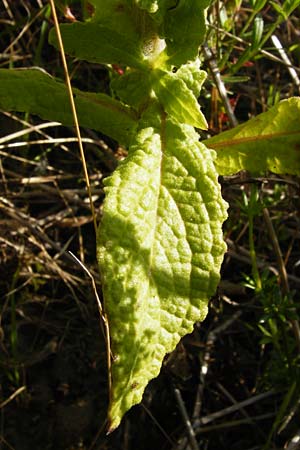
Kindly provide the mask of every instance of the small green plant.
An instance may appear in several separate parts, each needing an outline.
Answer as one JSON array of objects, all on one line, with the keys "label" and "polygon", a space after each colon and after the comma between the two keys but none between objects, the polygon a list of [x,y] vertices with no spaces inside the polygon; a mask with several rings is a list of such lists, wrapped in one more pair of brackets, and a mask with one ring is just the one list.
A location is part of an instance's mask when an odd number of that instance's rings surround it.
[{"label": "small green plant", "polygon": [[[197,100],[206,75],[200,68],[199,49],[206,33],[205,12],[210,0],[91,0],[94,10],[90,18],[84,22],[60,25],[66,53],[79,59],[108,65],[112,70],[111,90],[114,96],[73,90],[80,125],[98,130],[119,141],[128,148],[128,156],[105,182],[106,197],[97,242],[97,251],[106,310],[109,322],[112,356],[112,385],[109,412],[109,430],[116,428],[125,412],[133,405],[140,402],[147,382],[158,375],[165,354],[173,350],[181,337],[192,331],[194,322],[205,319],[208,301],[218,286],[221,265],[226,248],[222,233],[222,225],[227,215],[227,205],[222,197],[217,175],[229,175],[245,169],[255,173],[268,171],[295,174],[300,173],[300,100],[293,98],[280,102],[270,110],[233,129],[201,142],[195,128],[206,129],[207,123]],[[70,126],[73,121],[66,88],[63,83],[41,70],[33,69],[0,70],[0,106],[7,110],[26,111]],[[52,29],[49,39],[54,46],[58,46],[56,34]]]}]

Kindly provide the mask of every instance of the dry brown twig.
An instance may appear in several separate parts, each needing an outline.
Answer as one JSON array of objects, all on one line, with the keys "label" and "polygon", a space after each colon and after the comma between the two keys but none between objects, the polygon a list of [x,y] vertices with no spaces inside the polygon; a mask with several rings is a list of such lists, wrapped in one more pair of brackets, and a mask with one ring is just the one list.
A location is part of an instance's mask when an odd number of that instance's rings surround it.
[{"label": "dry brown twig", "polygon": [[[65,79],[69,96],[78,142],[86,184],[94,226],[95,234],[97,236],[97,226],[96,215],[91,190],[89,176],[86,163],[84,151],[75,104],[68,69],[64,48],[55,6],[54,0],[50,0],[51,7],[60,51],[65,74]],[[108,321],[100,300],[97,291],[94,279],[90,273],[80,261],[78,261],[91,279],[98,306],[101,319],[103,322],[106,335],[105,338],[107,349],[108,380],[109,396],[111,395],[111,360],[110,337]]]},{"label": "dry brown twig", "polygon": [[199,447],[197,442],[195,433],[189,417],[183,400],[181,394],[180,390],[178,388],[174,388],[174,392],[180,412],[186,428],[189,444],[191,449],[194,450],[199,450]]},{"label": "dry brown twig", "polygon": [[97,235],[97,226],[96,215],[93,201],[91,192],[89,176],[88,172],[82,140],[76,108],[70,79],[64,48],[57,15],[54,0],[50,0],[51,7],[54,21],[55,28],[56,32],[65,75],[65,79],[69,96],[69,99],[73,117],[81,158],[84,173],[86,185],[89,197],[91,211],[94,223],[95,235]]},{"label": "dry brown twig", "polygon": [[[194,438],[196,429],[204,419],[203,425],[204,424],[209,422],[205,422],[205,418],[199,419],[201,413],[203,392],[204,392],[206,378],[208,371],[212,353],[215,342],[219,335],[231,326],[241,315],[241,311],[237,311],[233,316],[223,323],[209,332],[206,343],[200,371],[200,381],[197,392],[192,417],[192,425],[188,418],[187,411],[184,412],[183,405],[178,399],[179,395],[175,393],[184,421],[188,434],[188,438],[186,437],[182,438],[178,443],[175,450],[181,450],[185,449],[188,443],[190,443],[190,448],[194,450],[193,444],[195,446]],[[236,409],[239,409],[238,405]]]},{"label": "dry brown twig", "polygon": [[0,409],[4,408],[7,404],[8,404],[15,398],[19,395],[26,390],[26,386],[22,386],[20,387],[10,395],[10,397],[5,400],[4,401],[0,403]]}]

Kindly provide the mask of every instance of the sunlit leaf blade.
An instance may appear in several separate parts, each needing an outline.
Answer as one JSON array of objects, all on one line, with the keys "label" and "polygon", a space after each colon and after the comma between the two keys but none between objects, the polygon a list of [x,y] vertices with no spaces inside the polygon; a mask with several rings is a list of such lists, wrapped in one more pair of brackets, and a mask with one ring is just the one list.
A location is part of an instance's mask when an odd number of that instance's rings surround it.
[{"label": "sunlit leaf blade", "polygon": [[[65,86],[62,82],[58,81],[42,70],[34,69],[18,69],[12,70],[4,69],[0,69],[0,108],[7,111],[17,111],[35,114],[46,120],[55,120],[69,126],[73,125],[73,119],[68,94]],[[125,144],[129,143],[136,127],[136,122],[131,110],[112,98],[104,94],[86,93],[74,88],[73,90],[79,121],[81,126],[91,128],[100,131]]]},{"label": "sunlit leaf blade", "polygon": [[[145,69],[147,66],[143,59],[143,53],[138,41],[132,40],[114,30],[112,30],[96,23],[89,22],[85,23],[80,22],[76,22],[71,24],[64,24],[60,25],[60,29],[62,36],[65,52],[70,55],[90,62],[108,64],[117,64],[134,67],[140,69]],[[50,32],[49,37],[49,42],[57,47],[57,39],[54,27]]]},{"label": "sunlit leaf blade", "polygon": [[205,118],[200,109],[200,107],[194,94],[187,86],[185,82],[176,74],[172,74],[159,70],[155,70],[152,75],[155,82],[153,86],[154,91],[158,99],[163,106],[166,112],[179,121],[177,122],[188,124],[201,129],[207,129],[207,123]]},{"label": "sunlit leaf blade", "polygon": [[176,74],[177,77],[183,80],[187,87],[189,88],[196,98],[198,98],[203,84],[207,76],[206,72],[202,70],[199,70],[200,66],[200,60],[197,58],[193,61],[181,66],[177,71]]},{"label": "sunlit leaf blade", "polygon": [[300,98],[294,97],[287,100],[282,101],[268,111],[231,130],[222,133],[212,138],[208,139],[204,142],[207,146],[216,150],[217,154],[215,165],[220,175],[229,175],[245,169],[253,173],[262,173],[266,171],[271,171],[279,174],[300,174]]},{"label": "sunlit leaf blade", "polygon": [[206,314],[208,300],[214,293],[219,280],[219,272],[225,249],[222,233],[222,224],[226,217],[226,203],[222,200],[216,172],[212,161],[213,153],[198,141],[198,136],[191,127],[179,124],[158,115],[146,117],[127,158],[106,182],[106,197],[98,239],[98,257],[102,277],[105,306],[109,319],[113,357],[112,376],[112,394],[109,414],[110,430],[116,428],[125,412],[133,405],[140,402],[145,388],[149,380],[158,375],[165,353],[172,351],[182,336],[191,332],[195,321],[203,320]]}]

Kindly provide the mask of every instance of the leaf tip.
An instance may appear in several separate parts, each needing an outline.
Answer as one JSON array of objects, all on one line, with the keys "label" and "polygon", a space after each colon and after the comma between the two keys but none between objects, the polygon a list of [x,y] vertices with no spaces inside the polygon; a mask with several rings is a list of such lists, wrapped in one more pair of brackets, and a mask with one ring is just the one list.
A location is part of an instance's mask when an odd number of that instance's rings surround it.
[{"label": "leaf tip", "polygon": [[107,437],[108,436],[115,431],[118,426],[119,425],[109,425],[109,427],[106,432]]},{"label": "leaf tip", "polygon": [[108,421],[106,434],[107,436],[114,432],[119,426],[121,422],[122,418],[125,413],[125,411],[123,415],[115,414],[111,414],[111,411],[108,415]]}]

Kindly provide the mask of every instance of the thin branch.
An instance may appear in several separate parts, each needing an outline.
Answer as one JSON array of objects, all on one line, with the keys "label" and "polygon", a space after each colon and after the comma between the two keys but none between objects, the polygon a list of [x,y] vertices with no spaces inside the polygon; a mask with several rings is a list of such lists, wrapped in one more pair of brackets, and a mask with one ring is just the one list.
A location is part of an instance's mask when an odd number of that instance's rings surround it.
[{"label": "thin branch", "polygon": [[245,400],[213,413],[199,419],[193,424],[196,434],[201,430],[201,426],[232,413],[252,404],[274,395],[276,393],[271,390],[264,393],[257,395]]},{"label": "thin branch", "polygon": [[213,78],[216,85],[226,111],[230,123],[232,127],[238,126],[238,122],[236,118],[228,97],[226,88],[221,77],[220,72],[218,68],[217,63],[210,48],[205,43],[203,46],[203,51],[209,67]]},{"label": "thin branch", "polygon": [[19,388],[5,400],[1,403],[0,404],[0,409],[2,409],[3,408],[15,398],[19,395],[26,390],[26,386],[22,386]]},{"label": "thin branch", "polygon": [[92,274],[80,260],[70,251],[68,252],[77,263],[85,272],[91,280],[93,289],[97,302],[99,313],[102,320],[101,325],[104,324],[104,331],[102,327],[102,329],[106,343],[107,353],[108,380],[109,393],[111,393],[111,387],[112,383],[111,378],[111,360],[113,357],[110,346],[110,337],[109,326],[108,322],[107,317],[103,309],[101,301],[98,294],[96,285],[95,280]]},{"label": "thin branch", "polygon": [[199,447],[196,438],[195,433],[190,420],[184,403],[181,394],[180,390],[178,388],[174,388],[174,392],[178,405],[181,414],[187,431],[189,443],[192,450],[199,450]]},{"label": "thin branch", "polygon": [[97,235],[97,224],[95,210],[93,202],[92,197],[89,178],[85,157],[80,131],[78,118],[71,84],[64,48],[58,20],[54,0],[50,0],[51,7],[58,41],[60,51],[65,74],[65,78],[71,107],[72,111],[75,128],[78,141],[83,168],[86,183],[89,199],[93,220],[95,232],[95,235]]},{"label": "thin branch", "polygon": [[292,79],[297,87],[300,94],[300,80],[295,69],[292,64],[283,47],[281,43],[276,35],[272,35],[271,38],[272,42],[278,51],[282,59],[285,63]]}]

